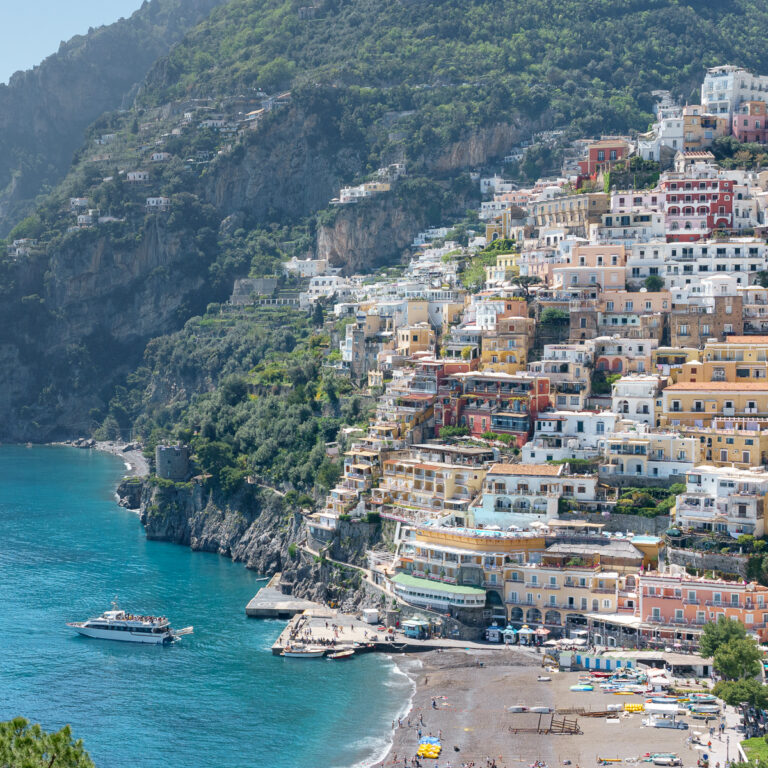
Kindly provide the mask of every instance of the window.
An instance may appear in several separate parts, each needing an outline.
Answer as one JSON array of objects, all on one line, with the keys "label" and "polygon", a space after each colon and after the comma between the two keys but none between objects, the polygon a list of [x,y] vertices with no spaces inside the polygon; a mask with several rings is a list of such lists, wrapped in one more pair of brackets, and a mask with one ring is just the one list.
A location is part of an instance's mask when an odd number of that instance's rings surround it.
[{"label": "window", "polygon": [[577,433],[582,433],[585,431],[584,428],[584,421],[579,420],[581,421],[577,421]]}]

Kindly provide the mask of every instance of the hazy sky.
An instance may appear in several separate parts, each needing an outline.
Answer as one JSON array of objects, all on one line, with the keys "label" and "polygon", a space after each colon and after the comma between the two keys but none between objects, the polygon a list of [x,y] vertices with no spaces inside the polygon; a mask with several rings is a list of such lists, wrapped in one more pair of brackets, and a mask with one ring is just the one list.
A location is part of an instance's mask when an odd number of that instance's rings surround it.
[{"label": "hazy sky", "polygon": [[6,83],[14,71],[29,69],[57,50],[61,41],[66,40],[77,34],[85,33],[91,26],[96,27],[113,22],[122,17],[126,17],[141,6],[143,0],[0,0],[2,8],[0,27],[0,82]]}]

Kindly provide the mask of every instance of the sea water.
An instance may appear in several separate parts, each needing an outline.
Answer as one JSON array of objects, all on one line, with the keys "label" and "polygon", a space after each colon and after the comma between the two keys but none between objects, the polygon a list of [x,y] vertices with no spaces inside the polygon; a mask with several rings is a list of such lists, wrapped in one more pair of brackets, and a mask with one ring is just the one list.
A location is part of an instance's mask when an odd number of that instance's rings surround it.
[{"label": "sea water", "polygon": [[[0,446],[0,721],[22,716],[53,730],[70,723],[75,737],[82,738],[98,768],[147,766],[309,768],[367,765],[380,756],[388,741],[391,723],[407,704],[412,684],[382,655],[369,654],[342,661],[288,659],[272,656],[270,649],[285,623],[245,618],[244,608],[263,582],[243,566],[215,554],[194,552],[183,546],[147,541],[136,514],[117,506],[113,490],[125,470],[122,461],[110,455],[75,448]],[[169,646],[149,646],[83,638],[64,625],[102,613],[117,595],[120,607],[135,613],[167,615],[175,628],[194,624],[194,633]]]}]

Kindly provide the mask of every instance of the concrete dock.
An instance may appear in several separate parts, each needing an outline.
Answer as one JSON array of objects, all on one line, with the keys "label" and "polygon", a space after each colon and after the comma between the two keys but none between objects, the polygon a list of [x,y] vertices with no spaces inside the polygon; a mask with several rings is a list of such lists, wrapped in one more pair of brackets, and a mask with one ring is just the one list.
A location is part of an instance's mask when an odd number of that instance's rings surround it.
[{"label": "concrete dock", "polygon": [[275,618],[288,619],[307,610],[323,610],[322,606],[313,602],[283,594],[279,587],[281,574],[277,573],[270,580],[249,602],[246,607],[246,615],[250,617],[263,618]]},{"label": "concrete dock", "polygon": [[[405,637],[400,630],[390,632],[379,629],[380,625],[370,625],[355,617],[335,611],[324,606],[316,606],[304,613],[295,615],[288,623],[272,647],[272,654],[280,655],[285,646],[296,641],[327,646],[330,651],[354,647],[357,653],[376,651],[391,653],[416,653],[437,650],[461,649],[466,650],[494,650],[501,653],[513,646],[435,637],[423,641]],[[531,649],[530,653],[538,658],[543,657]]]}]

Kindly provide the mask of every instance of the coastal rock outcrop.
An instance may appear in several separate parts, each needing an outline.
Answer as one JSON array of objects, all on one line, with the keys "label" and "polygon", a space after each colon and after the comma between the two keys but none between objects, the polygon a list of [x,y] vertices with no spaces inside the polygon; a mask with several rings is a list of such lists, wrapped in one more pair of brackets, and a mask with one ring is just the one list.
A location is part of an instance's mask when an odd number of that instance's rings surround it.
[{"label": "coastal rock outcrop", "polygon": [[[189,546],[194,550],[212,552],[228,557],[265,576],[282,573],[281,583],[293,596],[351,608],[367,600],[360,573],[353,568],[341,566],[323,556],[315,556],[306,550],[306,530],[303,516],[299,510],[287,508],[282,497],[268,490],[246,484],[236,493],[227,497],[208,488],[198,479],[183,484],[154,479],[143,481],[140,493],[140,517],[148,538]],[[340,557],[351,564],[359,561],[368,545],[378,538],[378,526],[359,524],[359,534],[345,528],[327,550],[332,558]],[[135,498],[135,488],[124,482],[117,491],[126,506]]]}]

